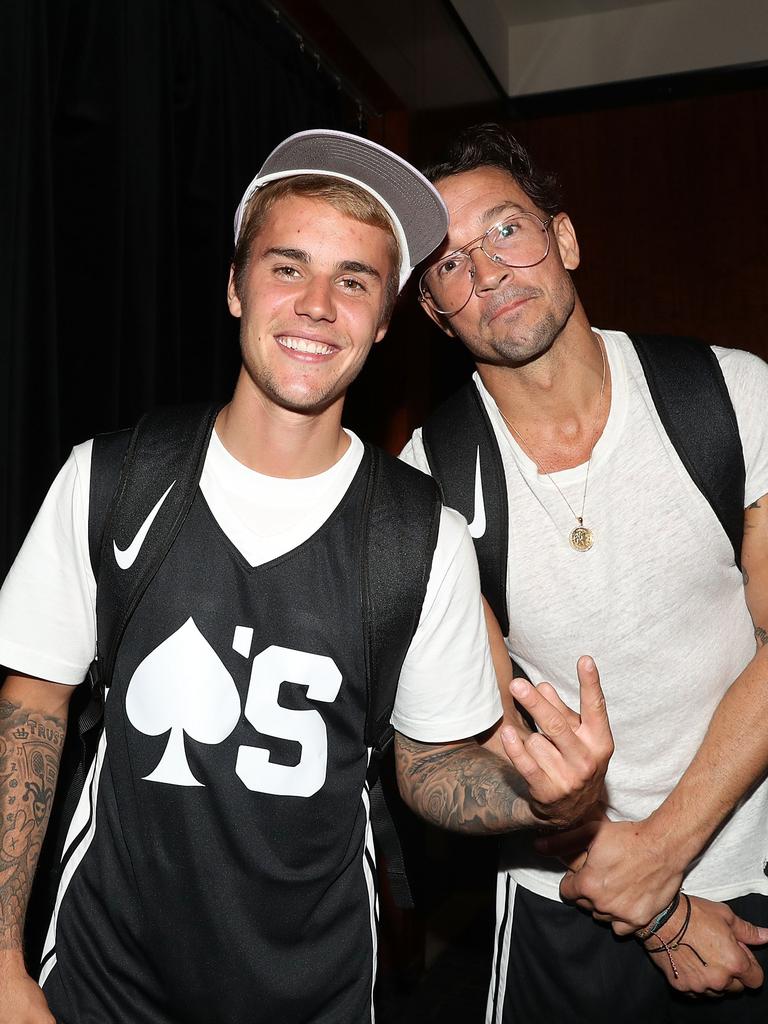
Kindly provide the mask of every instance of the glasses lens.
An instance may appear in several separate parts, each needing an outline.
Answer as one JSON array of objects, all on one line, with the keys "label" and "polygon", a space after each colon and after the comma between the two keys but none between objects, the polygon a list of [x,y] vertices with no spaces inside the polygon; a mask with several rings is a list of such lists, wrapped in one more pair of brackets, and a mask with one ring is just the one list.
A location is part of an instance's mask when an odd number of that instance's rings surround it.
[{"label": "glasses lens", "polygon": [[[520,212],[488,230],[484,238],[473,243],[470,252],[479,245],[490,259],[511,267],[523,268],[533,266],[544,260],[549,253],[550,239],[548,229],[549,221],[543,222],[533,215]],[[474,285],[475,268],[472,256],[462,250],[449,255],[428,269],[422,276],[420,284],[422,296],[436,312],[450,316],[462,309],[470,298]]]},{"label": "glasses lens", "polygon": [[549,249],[549,234],[545,225],[536,217],[529,214],[521,213],[507,219],[489,231],[482,246],[487,255],[509,266],[522,268],[536,265],[547,256]]},{"label": "glasses lens", "polygon": [[451,255],[429,268],[423,275],[421,281],[421,293],[437,312],[449,315],[461,309],[466,303],[471,295],[473,284],[473,266],[470,257],[463,253],[459,252]]}]

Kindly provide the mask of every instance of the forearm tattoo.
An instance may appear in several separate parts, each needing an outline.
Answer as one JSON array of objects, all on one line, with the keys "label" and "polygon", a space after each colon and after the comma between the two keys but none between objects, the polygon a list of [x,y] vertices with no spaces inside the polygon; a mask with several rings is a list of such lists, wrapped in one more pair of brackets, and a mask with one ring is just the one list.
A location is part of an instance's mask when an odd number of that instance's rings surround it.
[{"label": "forearm tattoo", "polygon": [[6,699],[0,699],[0,949],[20,949],[26,907],[53,799],[67,720],[52,715],[30,711]]},{"label": "forearm tattoo", "polygon": [[759,647],[765,646],[768,641],[768,632],[762,626],[756,626],[754,632],[755,637]]},{"label": "forearm tattoo", "polygon": [[527,802],[514,789],[524,789],[521,779],[511,767],[504,764],[497,756],[474,743],[456,747],[434,749],[428,744],[422,744],[398,734],[396,741],[396,755],[401,793],[412,808],[429,821],[443,828],[477,834],[500,833],[530,823],[531,814]]}]

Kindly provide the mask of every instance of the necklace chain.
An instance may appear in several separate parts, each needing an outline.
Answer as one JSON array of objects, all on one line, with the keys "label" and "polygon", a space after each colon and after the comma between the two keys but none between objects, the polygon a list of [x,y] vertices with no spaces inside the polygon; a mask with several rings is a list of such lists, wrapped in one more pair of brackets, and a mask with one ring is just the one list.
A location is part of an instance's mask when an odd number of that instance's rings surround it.
[{"label": "necklace chain", "polygon": [[585,551],[590,549],[594,542],[594,535],[591,529],[584,527],[583,522],[591,463],[597,437],[597,433],[603,401],[606,378],[606,358],[602,339],[597,335],[597,343],[602,357],[602,374],[599,399],[592,429],[591,442],[581,506],[581,515],[577,514],[551,474],[545,470],[533,452],[529,443],[515,426],[507,418],[499,406],[497,408],[507,426],[517,438],[536,466],[539,472],[544,474],[554,487],[579,525],[569,534],[569,541],[576,550]]}]

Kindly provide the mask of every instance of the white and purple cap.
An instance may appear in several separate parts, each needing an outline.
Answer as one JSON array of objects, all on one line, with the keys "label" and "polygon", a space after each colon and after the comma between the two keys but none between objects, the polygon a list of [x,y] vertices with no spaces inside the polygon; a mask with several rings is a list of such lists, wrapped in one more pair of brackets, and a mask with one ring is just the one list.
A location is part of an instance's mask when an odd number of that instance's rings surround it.
[{"label": "white and purple cap", "polygon": [[428,256],[443,240],[448,226],[448,213],[442,198],[432,184],[417,170],[399,156],[379,144],[355,135],[333,130],[317,129],[294,134],[278,145],[268,157],[257,175],[247,187],[236,211],[234,225],[235,243],[239,236],[246,205],[256,190],[274,180],[305,174],[318,174],[354,182],[374,197],[389,215],[400,247],[401,259],[399,278],[399,291],[404,286],[415,266]]}]

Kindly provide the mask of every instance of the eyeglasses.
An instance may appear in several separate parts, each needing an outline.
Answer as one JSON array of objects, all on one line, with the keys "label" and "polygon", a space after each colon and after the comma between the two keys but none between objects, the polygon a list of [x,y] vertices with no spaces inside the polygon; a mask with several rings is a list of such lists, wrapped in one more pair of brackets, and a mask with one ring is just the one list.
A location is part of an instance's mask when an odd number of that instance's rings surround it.
[{"label": "eyeglasses", "polygon": [[447,255],[424,271],[419,282],[420,298],[437,313],[450,316],[460,311],[468,302],[473,292],[476,269],[472,254],[479,247],[490,260],[506,266],[520,268],[535,266],[547,257],[550,247],[550,237],[548,229],[554,218],[550,216],[545,222],[531,213],[519,212],[490,227],[486,232],[463,247]]}]

